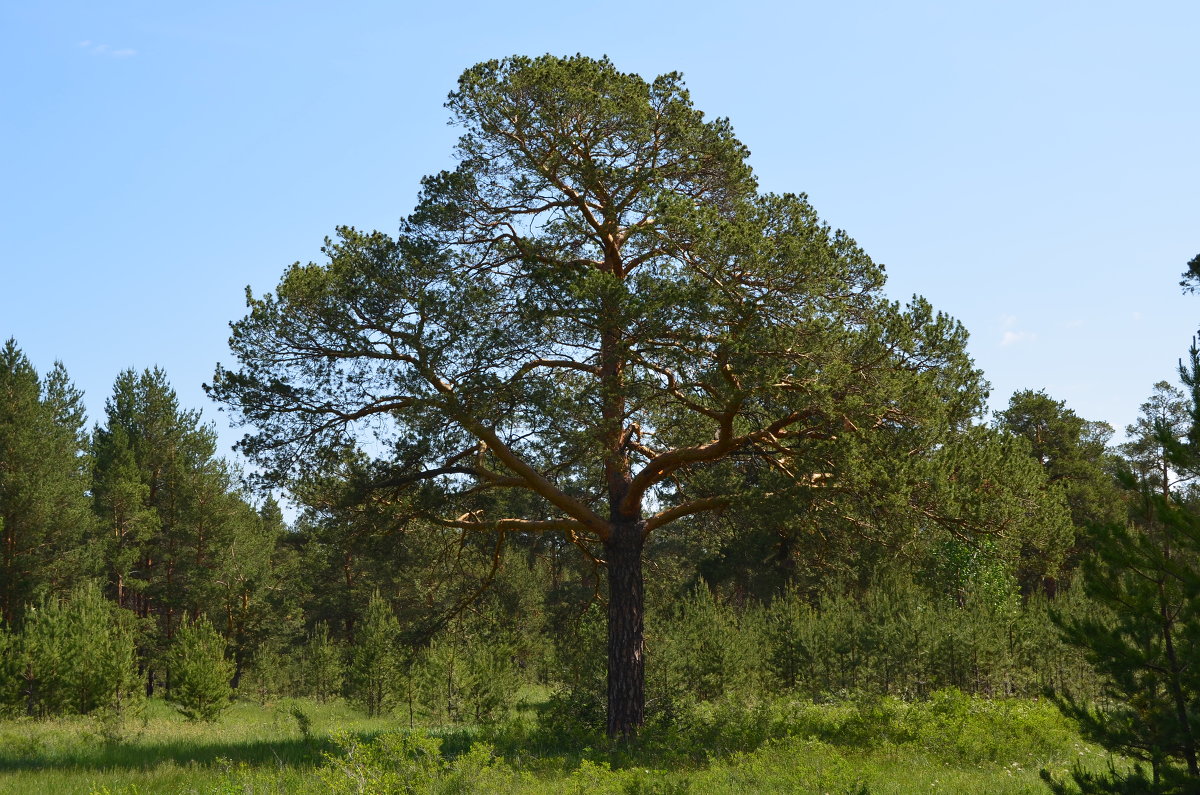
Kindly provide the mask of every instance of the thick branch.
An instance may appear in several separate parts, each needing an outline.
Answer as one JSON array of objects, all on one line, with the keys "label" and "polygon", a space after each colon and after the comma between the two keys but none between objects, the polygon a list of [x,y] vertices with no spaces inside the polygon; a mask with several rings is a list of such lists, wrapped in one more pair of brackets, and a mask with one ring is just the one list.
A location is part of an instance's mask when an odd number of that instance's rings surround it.
[{"label": "thick branch", "polygon": [[515,382],[532,370],[539,368],[559,368],[576,370],[593,375],[598,375],[598,367],[570,360],[539,359],[523,364],[509,380]]},{"label": "thick branch", "polygon": [[547,532],[560,531],[573,535],[590,530],[583,522],[570,519],[540,520],[529,520],[510,518],[486,521],[478,521],[471,518],[471,513],[455,519],[434,519],[434,523],[447,527],[475,530],[513,532]]},{"label": "thick branch", "polygon": [[581,501],[564,493],[505,444],[492,429],[486,426],[464,410],[454,394],[453,388],[425,365],[419,368],[422,376],[448,400],[447,413],[466,430],[485,443],[495,456],[528,484],[528,488],[582,524],[601,539],[608,539],[609,525]]},{"label": "thick branch", "polygon": [[672,450],[662,454],[648,462],[632,481],[626,497],[622,504],[622,510],[632,511],[639,504],[647,490],[679,469],[690,464],[715,461],[728,453],[759,440],[775,436],[788,426],[802,419],[806,415],[798,411],[776,421],[765,428],[735,437],[732,433],[732,421],[735,408],[731,408],[724,418],[716,439],[706,444]]},{"label": "thick branch", "polygon": [[731,499],[727,497],[707,497],[694,500],[665,510],[658,513],[646,520],[644,534],[648,534],[656,528],[667,524],[681,517],[707,511],[723,510],[730,505]]}]

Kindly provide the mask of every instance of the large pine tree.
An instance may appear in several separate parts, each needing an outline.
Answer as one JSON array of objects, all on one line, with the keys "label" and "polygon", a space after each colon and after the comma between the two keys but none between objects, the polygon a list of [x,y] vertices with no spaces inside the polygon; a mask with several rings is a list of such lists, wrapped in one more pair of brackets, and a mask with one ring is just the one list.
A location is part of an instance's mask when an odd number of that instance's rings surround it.
[{"label": "large pine tree", "polygon": [[754,456],[785,473],[796,492],[854,485],[852,473],[830,469],[810,454],[822,441],[908,435],[914,455],[936,446],[980,407],[981,381],[964,349],[965,331],[918,298],[905,308],[884,298],[884,272],[847,236],[824,225],[803,196],[762,194],[726,119],[705,119],[675,73],[649,81],[619,71],[607,60],[545,57],[486,62],[466,71],[447,103],[462,129],[456,170],[427,177],[418,207],[398,238],[343,229],[327,248],[330,264],[292,267],[274,295],[251,299],[249,316],[234,325],[232,345],[242,369],[217,372],[211,391],[260,429],[244,446],[283,481],[361,441],[376,458],[377,485],[392,492],[392,502],[446,528],[486,534],[557,533],[604,563],[608,582],[609,734],[633,734],[644,721],[643,558],[647,538],[673,521],[719,512],[749,498],[737,486],[705,494],[693,487],[699,477],[733,458]]}]

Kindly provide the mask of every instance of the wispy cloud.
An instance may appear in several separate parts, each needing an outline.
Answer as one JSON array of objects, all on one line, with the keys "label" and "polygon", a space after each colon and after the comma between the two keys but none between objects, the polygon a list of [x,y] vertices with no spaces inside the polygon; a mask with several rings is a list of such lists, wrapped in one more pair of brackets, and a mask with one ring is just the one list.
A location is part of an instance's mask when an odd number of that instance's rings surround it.
[{"label": "wispy cloud", "polygon": [[1005,330],[999,345],[1005,347],[1016,344],[1035,341],[1037,337],[1035,333],[1026,331],[1019,331]]},{"label": "wispy cloud", "polygon": [[98,43],[88,40],[80,41],[78,46],[90,54],[98,56],[102,56],[114,58],[126,58],[134,56],[137,54],[135,50],[128,48],[116,48],[104,43]]},{"label": "wispy cloud", "polygon": [[1004,329],[999,345],[1005,347],[1021,343],[1033,342],[1037,338],[1035,333],[1017,329],[1018,318],[1014,315],[1004,314],[1000,316],[1000,326]]}]

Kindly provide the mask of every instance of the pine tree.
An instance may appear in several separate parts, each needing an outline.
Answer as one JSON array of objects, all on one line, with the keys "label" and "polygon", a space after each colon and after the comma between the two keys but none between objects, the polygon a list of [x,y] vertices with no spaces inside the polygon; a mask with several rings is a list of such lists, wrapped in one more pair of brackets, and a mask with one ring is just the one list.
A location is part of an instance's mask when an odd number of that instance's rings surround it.
[{"label": "pine tree", "polygon": [[259,511],[255,511],[237,495],[227,495],[225,499],[232,504],[229,519],[233,532],[224,545],[214,551],[213,583],[216,591],[215,602],[221,606],[225,630],[231,648],[235,670],[232,685],[236,688],[259,648],[271,641],[277,645],[291,642],[299,633],[296,597],[293,591],[300,574],[294,567],[294,557],[283,543],[286,530],[281,510],[276,502],[269,498]]},{"label": "pine tree", "polygon": [[1061,575],[1040,579],[1036,564],[1044,551],[1033,547],[1024,551],[1025,565],[1018,575],[1027,594],[1040,585],[1051,597],[1057,592],[1060,579],[1068,579],[1090,546],[1090,527],[1123,521],[1127,510],[1114,474],[1117,465],[1115,453],[1107,446],[1114,430],[1106,423],[1089,421],[1080,417],[1061,401],[1055,401],[1043,391],[1024,390],[1013,394],[1006,410],[997,412],[996,423],[999,428],[1025,438],[1029,444],[1029,451],[1045,470],[1048,488],[1061,491],[1069,508],[1074,529],[1074,541],[1067,552]]},{"label": "pine tree", "polygon": [[230,705],[232,692],[230,682],[234,672],[233,664],[225,658],[225,641],[206,617],[195,620],[185,620],[179,627],[168,650],[167,667],[171,685],[167,698],[189,720],[215,721]]},{"label": "pine tree", "polygon": [[83,420],[81,394],[73,386],[59,363],[43,381],[11,338],[0,350],[0,619],[19,627],[26,607],[52,595],[62,595],[92,570],[92,561],[85,541],[93,522],[88,506],[87,463],[81,448]]},{"label": "pine tree", "polygon": [[341,649],[331,636],[327,624],[322,623],[310,634],[303,651],[302,673],[304,691],[316,698],[321,703],[325,703],[336,696],[341,692],[345,676],[345,666]]},{"label": "pine tree", "polygon": [[[158,368],[137,373],[130,369],[119,375],[105,407],[105,423],[93,432],[95,509],[101,521],[104,555],[113,599],[140,617],[152,620],[153,629],[142,652],[147,675],[147,691],[152,691],[157,677],[152,662],[163,652],[185,617],[211,613],[227,631],[247,639],[245,610],[233,606],[247,596],[249,568],[260,567],[263,525],[236,489],[229,466],[216,456],[216,437],[212,428],[201,423],[199,412],[182,409],[163,371]],[[237,657],[243,663],[249,652],[241,642]],[[229,557],[231,548],[245,554],[243,559]],[[240,581],[230,585],[227,573]]]},{"label": "pine tree", "polygon": [[[541,57],[484,62],[466,71],[447,103],[462,129],[455,171],[431,175],[399,237],[344,228],[326,246],[329,264],[295,265],[272,294],[249,298],[249,315],[232,326],[237,369],[218,369],[209,392],[258,429],[242,443],[277,483],[293,483],[323,469],[357,442],[377,455],[372,486],[394,509],[468,535],[555,534],[606,566],[609,618],[608,734],[629,737],[644,723],[646,546],[669,524],[755,500],[732,478],[706,495],[693,488],[700,477],[736,459],[752,457],[787,474],[797,491],[808,495],[831,473],[818,454],[824,440],[910,435],[917,453],[944,444],[943,432],[975,415],[982,401],[981,378],[966,354],[963,328],[919,298],[902,308],[883,295],[884,273],[848,236],[823,224],[804,196],[762,194],[728,119],[708,119],[694,105],[678,73],[647,80],[621,72],[606,59]],[[841,492],[860,496],[852,471],[836,471]]]},{"label": "pine tree", "polygon": [[388,711],[394,706],[399,690],[401,670],[398,649],[400,626],[390,605],[377,592],[372,595],[363,618],[357,627],[351,653],[351,662],[348,673],[348,686],[351,699],[371,716],[378,716]]},{"label": "pine tree", "polygon": [[136,666],[136,630],[131,616],[108,601],[93,582],[77,586],[66,598],[47,599],[31,609],[19,635],[13,638],[12,653],[20,662],[21,692],[25,714],[33,715],[87,714],[103,708],[121,715],[139,701]]},{"label": "pine tree", "polygon": [[[1109,525],[1096,537],[1094,554],[1083,563],[1086,594],[1109,611],[1107,616],[1058,617],[1065,641],[1083,649],[1093,666],[1104,675],[1106,703],[1096,705],[1078,702],[1068,693],[1058,695],[1059,708],[1078,722],[1085,738],[1150,765],[1149,775],[1140,767],[1127,774],[1114,770],[1098,775],[1075,770],[1074,782],[1083,792],[1191,793],[1200,790],[1200,669],[1193,664],[1200,652],[1200,506],[1179,485],[1200,470],[1200,356],[1193,345],[1188,366],[1180,368],[1184,381],[1191,389],[1190,401],[1165,383],[1157,384],[1137,423],[1129,428],[1135,439],[1125,447],[1135,471],[1125,478],[1134,500],[1130,525]],[[1043,775],[1057,792],[1069,792],[1067,785],[1056,783]]]}]

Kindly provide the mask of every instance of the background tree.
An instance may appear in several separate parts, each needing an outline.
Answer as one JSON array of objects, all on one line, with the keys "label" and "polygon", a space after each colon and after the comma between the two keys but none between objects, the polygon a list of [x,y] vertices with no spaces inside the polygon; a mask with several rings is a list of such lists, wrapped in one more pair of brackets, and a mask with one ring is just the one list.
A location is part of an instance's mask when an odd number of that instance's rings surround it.
[{"label": "background tree", "polygon": [[1142,482],[1154,488],[1165,497],[1169,497],[1174,488],[1191,479],[1191,473],[1172,466],[1172,452],[1189,433],[1189,403],[1186,395],[1178,388],[1165,381],[1157,382],[1149,399],[1141,406],[1138,418],[1125,429],[1130,440],[1120,448],[1128,463]]},{"label": "background tree", "polygon": [[234,668],[232,686],[237,689],[244,673],[253,662],[257,650],[268,645],[276,646],[300,634],[303,624],[299,611],[301,574],[297,567],[297,557],[286,541],[287,530],[279,504],[270,496],[257,512],[238,494],[227,493],[222,498],[228,505],[228,514],[224,517],[231,529],[228,540],[215,546],[212,556],[211,580],[214,596],[210,609],[221,611],[221,625],[230,646]]},{"label": "background tree", "polygon": [[[1024,390],[1013,393],[1007,409],[996,414],[996,427],[1028,440],[1029,452],[1045,471],[1048,488],[1061,491],[1069,509],[1074,538],[1065,556],[1064,575],[1068,577],[1090,545],[1091,527],[1124,521],[1126,509],[1115,475],[1117,460],[1107,445],[1114,431],[1106,423],[1084,420],[1060,401],[1055,401],[1043,391]],[[1044,578],[1046,550],[1028,546],[1023,552],[1024,563],[1020,577],[1026,593],[1036,586],[1044,587],[1052,596],[1057,589],[1059,577],[1052,576]]]},{"label": "background tree", "polygon": [[606,566],[608,585],[608,729],[611,735],[632,734],[644,720],[643,553],[647,537],[676,519],[725,509],[745,498],[736,491],[699,493],[690,484],[701,472],[738,457],[755,456],[788,474],[789,491],[802,496],[827,479],[828,468],[807,454],[821,441],[907,435],[916,451],[928,450],[979,410],[982,392],[959,326],[917,298],[906,310],[882,297],[883,273],[846,235],[828,229],[801,195],[761,195],[728,121],[703,119],[675,73],[647,82],[603,60],[547,57],[487,62],[465,72],[447,105],[462,128],[456,169],[427,178],[418,207],[398,238],[343,229],[326,247],[330,263],[289,268],[275,294],[249,299],[250,314],[234,325],[231,345],[241,370],[219,369],[209,390],[259,429],[242,443],[279,481],[370,439],[374,488],[389,492],[394,511],[418,514],[444,527],[492,533],[559,533]]},{"label": "background tree", "polygon": [[72,386],[60,362],[43,380],[11,338],[0,350],[0,619],[19,626],[25,607],[53,595],[61,596],[95,568],[87,540],[93,522],[87,499],[89,484],[83,441],[82,395]]},{"label": "background tree", "polygon": [[164,371],[157,368],[139,373],[129,370],[119,374],[105,408],[105,424],[94,429],[94,506],[102,524],[103,547],[113,598],[152,625],[142,656],[149,694],[157,681],[155,666],[183,619],[209,613],[234,636],[247,634],[251,617],[250,589],[256,588],[280,528],[274,525],[268,530],[236,488],[231,470],[216,454],[215,433],[201,422],[199,412],[182,409]]},{"label": "background tree", "polygon": [[1061,401],[1055,401],[1043,391],[1023,390],[1013,394],[1006,409],[997,413],[997,426],[1029,441],[1031,453],[1045,469],[1050,483],[1063,486],[1071,514],[1072,523],[1078,528],[1097,523],[1108,523],[1123,516],[1124,507],[1119,498],[1113,471],[1115,462],[1108,446],[1114,431],[1107,423],[1083,419]]}]

